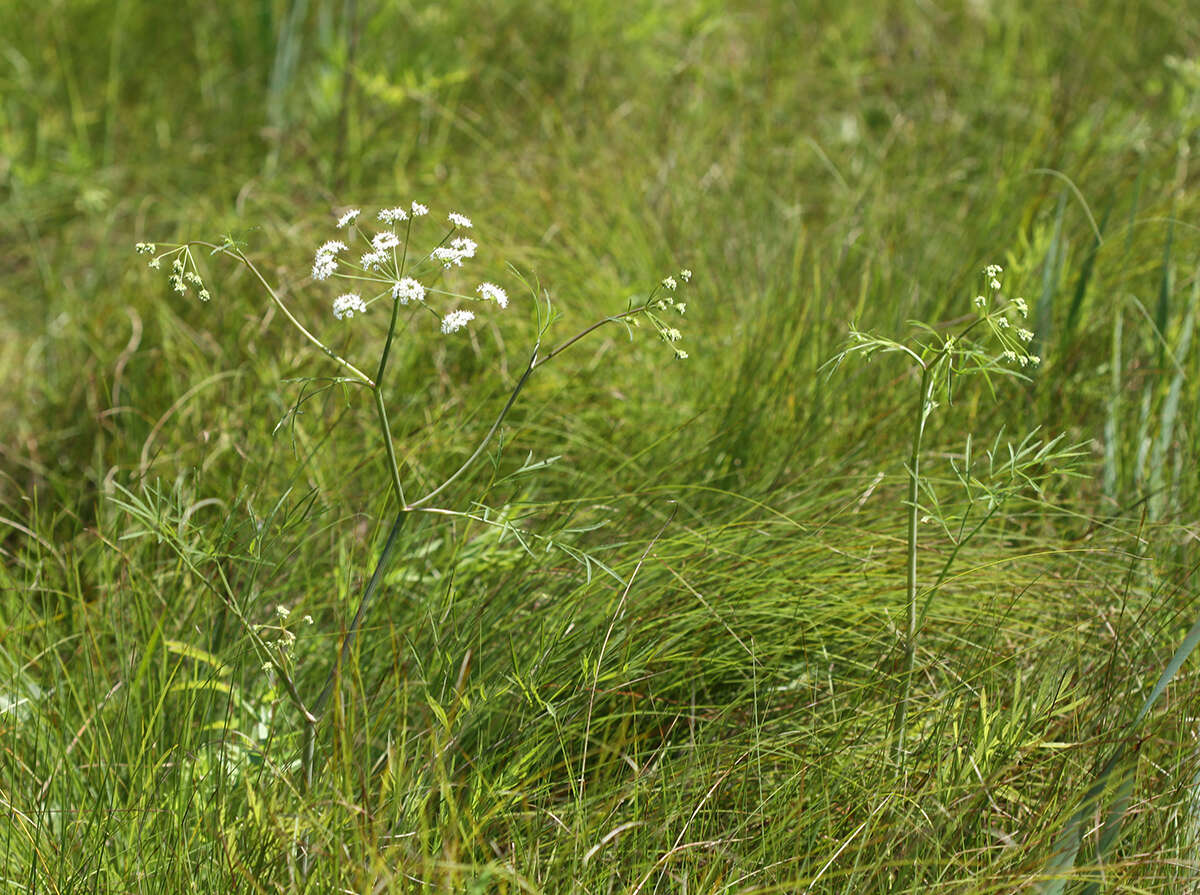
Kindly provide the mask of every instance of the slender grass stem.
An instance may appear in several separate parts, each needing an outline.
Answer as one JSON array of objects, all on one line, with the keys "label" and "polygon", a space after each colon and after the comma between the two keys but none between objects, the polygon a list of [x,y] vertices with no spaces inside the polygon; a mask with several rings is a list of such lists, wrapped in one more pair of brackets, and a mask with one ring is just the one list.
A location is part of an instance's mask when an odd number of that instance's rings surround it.
[{"label": "slender grass stem", "polygon": [[906,765],[905,731],[914,670],[918,617],[917,563],[918,529],[918,507],[921,445],[928,412],[933,365],[923,365],[908,470],[909,474],[906,577],[907,617],[904,680],[902,694],[896,710],[895,727],[897,764],[902,770]]}]

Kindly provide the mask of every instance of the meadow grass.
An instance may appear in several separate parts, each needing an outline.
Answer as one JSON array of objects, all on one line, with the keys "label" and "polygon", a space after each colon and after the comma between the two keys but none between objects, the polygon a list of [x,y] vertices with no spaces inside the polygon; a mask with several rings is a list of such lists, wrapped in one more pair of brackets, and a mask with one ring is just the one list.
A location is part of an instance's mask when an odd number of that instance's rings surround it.
[{"label": "meadow grass", "polygon": [[[464,3],[35,4],[19,0],[0,11],[0,581],[0,874],[5,889],[33,892],[945,892],[1200,891],[1195,659],[1184,661],[1143,720],[1137,715],[1195,621],[1198,357],[1192,335],[1200,299],[1192,159],[1200,126],[1200,34],[1185,2],[907,5],[678,2]],[[490,277],[515,294],[523,276],[553,297],[564,338],[683,266],[691,268],[686,361],[674,362],[648,329],[605,328],[529,381],[490,455],[444,493],[445,507],[513,522],[507,531],[463,516],[412,514],[317,729],[311,785],[303,774],[304,722],[252,641],[296,637],[288,669],[300,694],[322,691],[396,512],[372,408],[326,381],[338,370],[287,326],[248,270],[198,252],[211,302],[176,295],[131,252],[135,241],[238,238],[298,316],[345,354],[371,358],[385,315],[340,328],[308,270],[337,210],[414,199],[473,217]],[[403,338],[392,351],[388,396],[399,461],[419,491],[438,485],[480,442],[521,374],[537,323],[515,307],[455,339]],[[914,319],[961,328],[989,263],[1003,265],[1005,291],[1026,297],[1040,365],[1023,381],[964,387],[922,429],[919,539],[910,535],[909,477],[920,372],[890,356],[828,370],[851,326],[909,341]],[[973,538],[959,538],[954,520],[982,518],[981,487],[1008,488],[1004,461],[1031,431],[1036,443],[1082,444],[1082,456],[1036,459]],[[977,478],[963,489],[968,437]],[[911,626],[913,556],[920,626]]]}]

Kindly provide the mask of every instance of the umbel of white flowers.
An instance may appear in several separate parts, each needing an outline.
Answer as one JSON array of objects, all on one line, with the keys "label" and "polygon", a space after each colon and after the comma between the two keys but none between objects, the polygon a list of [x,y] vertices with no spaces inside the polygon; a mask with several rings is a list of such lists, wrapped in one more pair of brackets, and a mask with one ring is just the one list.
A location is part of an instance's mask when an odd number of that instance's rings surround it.
[{"label": "umbel of white flowers", "polygon": [[[473,228],[472,219],[458,212],[448,213],[441,233],[424,238],[416,222],[429,215],[429,207],[414,200],[407,206],[386,207],[376,213],[377,226],[370,224],[360,208],[347,209],[335,221],[341,237],[323,241],[314,252],[311,274],[313,282],[340,278],[353,281],[350,291],[341,291],[332,302],[332,315],[341,322],[365,315],[373,304],[390,299],[393,316],[402,305],[424,310],[436,319],[441,334],[449,335],[465,330],[490,303],[505,311],[510,301],[505,289],[493,282],[480,282],[470,291],[463,289],[458,270],[477,255],[478,243],[462,233]],[[646,297],[630,296],[628,309],[600,323],[618,320],[635,327],[646,321],[678,359],[688,359],[689,353],[679,344],[683,337],[679,328],[666,320],[667,312],[682,317],[688,308],[681,295],[692,279],[692,271],[686,268],[662,279]],[[193,290],[203,302],[210,299],[191,251],[195,245],[234,256],[257,272],[232,240],[218,246],[198,241],[159,249],[154,243],[137,243],[137,253],[150,256],[149,267],[158,269],[163,259],[171,260],[170,286],[181,295]],[[300,324],[272,293],[276,303],[309,340],[330,354],[330,349]],[[369,378],[346,361],[337,359],[367,383]],[[1027,330],[1016,330],[1016,336],[1027,343],[1032,336]],[[991,275],[992,289],[998,289],[999,267]],[[1013,354],[1022,365],[1031,361],[1022,353]],[[357,263],[353,262],[355,242],[359,243]],[[1024,312],[1024,301],[1017,298],[1017,304]],[[420,226],[427,232],[430,226],[426,221]]]},{"label": "umbel of white flowers", "polygon": [[[474,227],[471,218],[457,212],[450,212],[447,217],[448,227],[428,250],[417,250],[413,222],[429,214],[429,207],[414,201],[408,207],[400,206],[382,209],[377,215],[380,228],[371,233],[364,229],[362,211],[356,208],[345,211],[337,220],[336,228],[345,231],[345,238],[325,241],[315,251],[311,279],[321,281],[337,278],[353,280],[356,291],[339,295],[333,302],[333,315],[341,321],[365,313],[374,302],[388,298],[403,306],[416,305],[429,311],[438,319],[443,335],[461,331],[477,317],[475,311],[462,307],[446,307],[447,304],[495,304],[502,310],[508,307],[508,296],[503,288],[491,282],[478,283],[473,294],[464,294],[448,288],[434,288],[433,282],[453,268],[462,268],[465,262],[475,257],[479,243],[460,232]],[[352,260],[351,247],[356,240],[365,245],[356,264]],[[370,289],[376,293],[369,297],[363,297]]]}]

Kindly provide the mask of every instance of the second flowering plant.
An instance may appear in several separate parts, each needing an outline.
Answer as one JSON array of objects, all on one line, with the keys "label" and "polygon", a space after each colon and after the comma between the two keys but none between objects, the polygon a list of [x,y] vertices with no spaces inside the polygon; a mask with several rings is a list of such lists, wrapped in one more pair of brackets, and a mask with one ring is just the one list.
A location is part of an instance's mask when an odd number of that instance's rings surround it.
[{"label": "second flowering plant", "polygon": [[[951,404],[961,376],[982,376],[994,396],[993,378],[1028,379],[1024,372],[1040,365],[1042,359],[1029,350],[1036,334],[1025,326],[1030,311],[1024,298],[1005,295],[1000,265],[990,264],[982,269],[983,291],[972,300],[972,312],[942,327],[915,320],[912,324],[919,334],[905,342],[862,331],[852,324],[845,346],[826,365],[835,368],[854,355],[868,359],[881,354],[900,354],[917,374],[917,393],[909,419],[911,442],[907,465],[905,596],[907,620],[904,636],[904,672],[893,727],[897,766],[905,768],[907,725],[918,635],[923,614],[919,604],[923,597],[926,606],[945,577],[948,566],[931,586],[923,591],[918,586],[918,528],[921,521],[938,521],[936,505],[923,517],[921,510],[922,491],[936,503],[936,494],[922,474],[922,447],[927,423],[938,408]],[[1033,432],[1016,446],[1009,445],[1008,472],[1012,481],[1037,485],[1026,467],[1049,467],[1054,471],[1067,472],[1080,451],[1078,446],[1062,446],[1057,438],[1040,448],[1033,447]],[[962,469],[955,472],[969,495],[980,484],[970,471],[970,438]],[[968,532],[965,515],[952,538],[956,545],[950,559],[983,522]],[[991,517],[1003,495],[996,492],[986,496],[991,506],[983,521]],[[991,466],[997,466],[995,450],[988,455]]]}]

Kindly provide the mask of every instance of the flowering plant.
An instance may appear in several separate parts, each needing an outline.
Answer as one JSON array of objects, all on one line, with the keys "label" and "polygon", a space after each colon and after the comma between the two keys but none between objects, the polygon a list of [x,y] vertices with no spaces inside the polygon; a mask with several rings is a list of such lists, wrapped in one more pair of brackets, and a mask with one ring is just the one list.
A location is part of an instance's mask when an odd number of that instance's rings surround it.
[{"label": "flowering plant", "polygon": [[[624,311],[600,318],[544,353],[542,345],[556,316],[548,295],[531,295],[538,326],[526,365],[493,423],[466,461],[420,498],[406,493],[405,477],[395,450],[384,386],[402,309],[432,316],[441,335],[451,336],[467,328],[480,312],[508,309],[510,302],[506,289],[490,281],[479,282],[470,292],[456,290],[446,276],[476,257],[478,243],[466,233],[474,229],[470,217],[451,211],[440,239],[429,250],[415,250],[418,222],[429,215],[428,207],[415,201],[405,206],[386,207],[376,214],[377,226],[368,230],[361,209],[346,210],[335,223],[341,237],[325,241],[314,251],[311,281],[345,280],[350,286],[332,300],[332,316],[345,325],[381,304],[389,311],[389,323],[373,376],[331,348],[298,318],[234,239],[218,244],[197,240],[178,244],[137,243],[137,253],[149,256],[149,268],[159,269],[163,261],[170,260],[169,285],[181,296],[193,291],[202,302],[211,300],[193,253],[200,248],[236,261],[249,271],[290,324],[342,370],[341,381],[368,389],[372,397],[397,510],[377,564],[365,587],[322,691],[315,698],[305,699],[294,680],[291,653],[294,635],[284,651],[263,638],[264,626],[251,624],[240,612],[236,615],[253,643],[263,665],[275,674],[306,723],[302,764],[306,786],[312,782],[316,729],[336,682],[339,668],[344,665],[390,562],[398,533],[415,511],[469,517],[479,522],[511,528],[508,518],[432,506],[432,502],[481,458],[533,373],[606,324],[621,323],[633,328],[646,320],[679,360],[689,356],[679,345],[682,333],[664,317],[669,312],[682,317],[687,307],[678,297],[693,275],[689,269],[663,279],[644,297],[630,299]],[[557,544],[574,557],[583,555]],[[584,557],[589,571],[594,560]],[[362,251],[351,250],[357,241]]]},{"label": "flowering plant", "polygon": [[[1029,350],[1035,333],[1023,325],[1030,309],[1022,297],[1007,299],[1003,291],[1001,266],[993,264],[983,267],[984,292],[973,299],[973,313],[954,331],[953,325],[938,327],[919,321],[912,323],[920,335],[908,343],[861,331],[852,323],[846,345],[825,365],[834,369],[852,355],[869,359],[878,354],[899,353],[920,373],[917,400],[911,417],[912,439],[908,461],[907,529],[905,667],[902,695],[897,702],[894,729],[897,763],[904,768],[906,721],[914,671],[916,643],[923,613],[919,605],[923,595],[926,607],[943,580],[958,549],[991,517],[1001,502],[1020,484],[1038,485],[1030,468],[1050,466],[1066,472],[1081,453],[1080,446],[1064,446],[1059,437],[1038,448],[1033,443],[1033,434],[1008,449],[1009,463],[997,463],[998,445],[987,453],[991,468],[1003,467],[1010,484],[990,489],[971,474],[971,442],[968,438],[963,467],[954,471],[967,492],[969,506],[974,504],[973,490],[983,485],[988,508],[982,522],[968,529],[965,514],[951,537],[955,548],[936,582],[922,593],[918,587],[917,562],[918,522],[939,522],[948,533],[952,529],[940,515],[934,490],[921,476],[922,444],[927,422],[938,407],[952,402],[958,376],[982,375],[990,386],[993,375],[1028,379],[1021,371],[1039,365],[1042,359]],[[923,490],[931,499],[930,513],[922,517],[920,499]]]}]

